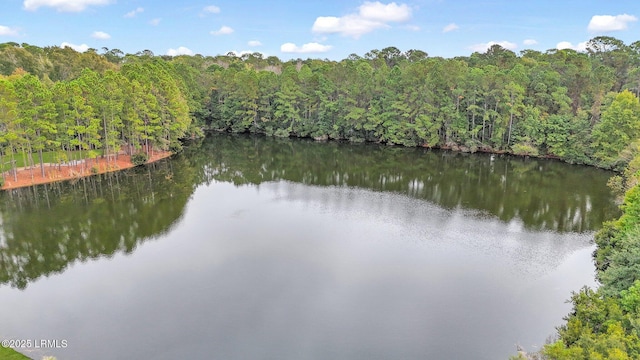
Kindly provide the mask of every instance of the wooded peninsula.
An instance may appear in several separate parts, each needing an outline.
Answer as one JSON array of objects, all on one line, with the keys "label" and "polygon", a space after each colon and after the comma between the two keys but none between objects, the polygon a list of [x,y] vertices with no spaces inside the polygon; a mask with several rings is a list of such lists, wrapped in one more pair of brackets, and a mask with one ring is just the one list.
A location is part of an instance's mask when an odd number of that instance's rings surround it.
[{"label": "wooded peninsula", "polygon": [[483,53],[449,59],[433,57],[418,49],[403,52],[393,46],[338,61],[314,59],[282,61],[273,55],[265,58],[260,53],[211,56],[157,56],[148,50],[128,55],[117,49],[91,49],[81,54],[68,47],[43,47],[14,43],[0,43],[0,184],[17,178],[18,168],[31,168],[31,177],[45,177],[45,165],[82,161],[90,169],[101,157],[115,166],[118,156],[129,156],[132,163],[143,163],[155,153],[180,151],[184,138],[200,137],[206,130],[284,137],[301,137],[452,149],[467,152],[477,151],[556,158],[571,163],[591,165],[617,171],[608,183],[623,199],[623,216],[608,224],[597,234],[595,258],[600,289],[583,289],[572,296],[573,309],[558,332],[558,339],[544,347],[539,355],[549,359],[640,359],[640,170],[640,40],[628,45],[612,37],[595,37],[587,43],[586,53],[572,50],[524,51],[517,54],[496,44]]}]

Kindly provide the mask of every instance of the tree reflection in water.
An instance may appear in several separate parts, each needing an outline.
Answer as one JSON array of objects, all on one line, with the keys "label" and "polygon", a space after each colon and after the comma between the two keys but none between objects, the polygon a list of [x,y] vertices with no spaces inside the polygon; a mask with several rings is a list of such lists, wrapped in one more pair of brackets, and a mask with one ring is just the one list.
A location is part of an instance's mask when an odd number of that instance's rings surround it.
[{"label": "tree reflection in water", "polygon": [[603,221],[617,216],[618,212],[613,197],[605,186],[609,173],[588,167],[572,166],[554,161],[456,153],[416,148],[388,147],[370,144],[319,143],[303,140],[285,140],[260,137],[217,134],[191,144],[181,153],[168,160],[121,172],[100,175],[71,182],[49,184],[4,192],[0,196],[0,283],[23,289],[39,277],[61,272],[74,262],[111,256],[117,252],[132,253],[141,242],[156,238],[169,231],[181,218],[188,202],[197,187],[215,181],[258,185],[265,182],[288,181],[312,186],[354,187],[375,191],[400,193],[410,197],[426,200],[448,209],[460,208],[477,210],[507,222],[517,219],[526,229],[565,232],[583,232],[597,229]]}]

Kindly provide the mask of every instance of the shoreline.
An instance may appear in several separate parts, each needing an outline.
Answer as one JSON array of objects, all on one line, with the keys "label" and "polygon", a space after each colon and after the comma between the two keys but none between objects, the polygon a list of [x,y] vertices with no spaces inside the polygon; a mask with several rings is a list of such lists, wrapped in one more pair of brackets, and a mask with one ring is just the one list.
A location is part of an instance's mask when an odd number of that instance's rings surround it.
[{"label": "shoreline", "polygon": [[[63,165],[51,164],[45,164],[45,177],[42,176],[40,165],[38,164],[31,168],[21,168],[17,170],[17,182],[12,174],[8,171],[3,174],[5,182],[0,190],[9,190],[28,187],[36,185],[73,180],[100,174],[119,171],[132,168],[136,166],[131,161],[129,155],[119,155],[118,157],[108,158],[84,159],[73,165],[67,164]],[[168,158],[174,154],[168,151],[156,151],[145,164],[151,163]]]}]

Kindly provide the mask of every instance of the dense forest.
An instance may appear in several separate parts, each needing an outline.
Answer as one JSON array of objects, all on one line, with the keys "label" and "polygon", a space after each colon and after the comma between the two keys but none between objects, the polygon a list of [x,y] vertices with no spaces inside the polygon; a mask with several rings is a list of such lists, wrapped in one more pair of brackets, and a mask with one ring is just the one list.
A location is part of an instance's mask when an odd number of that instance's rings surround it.
[{"label": "dense forest", "polygon": [[103,48],[101,53],[94,49],[80,54],[69,48],[31,46],[27,44],[7,43],[0,45],[0,65],[2,104],[0,108],[0,134],[11,133],[2,137],[3,155],[19,151],[62,150],[74,149],[112,151],[125,145],[168,148],[186,134],[192,135],[200,128],[234,132],[248,132],[286,137],[290,136],[377,142],[402,145],[452,148],[467,151],[490,151],[559,158],[569,162],[590,164],[622,170],[638,148],[633,142],[640,134],[638,126],[640,85],[640,41],[627,45],[613,37],[598,37],[588,41],[586,54],[572,50],[524,51],[518,54],[494,44],[487,52],[451,59],[435,58],[420,50],[401,51],[393,47],[370,51],[362,57],[354,54],[341,61],[310,59],[283,62],[275,56],[265,58],[260,54],[208,56],[156,56],[150,51],[124,55],[120,50]]},{"label": "dense forest", "polygon": [[640,189],[637,185],[640,173],[640,40],[628,45],[613,37],[597,37],[587,42],[587,51],[561,50],[512,52],[495,44],[485,52],[449,59],[432,57],[420,50],[401,51],[394,47],[371,51],[361,56],[354,54],[341,61],[315,59],[283,61],[273,56],[265,58],[260,54],[208,56],[156,56],[148,50],[128,55],[117,49],[90,49],[82,54],[68,48],[34,46],[14,43],[0,44],[0,163],[15,167],[17,157],[23,157],[23,164],[43,164],[43,153],[55,153],[57,161],[67,161],[77,151],[87,158],[115,155],[123,151],[132,154],[180,148],[180,139],[199,136],[205,130],[264,134],[270,136],[377,142],[392,145],[438,147],[470,152],[483,151],[549,157],[617,170],[609,184],[624,197],[622,218],[608,224],[597,235],[596,265],[602,286],[597,290],[584,289],[573,296],[574,309],[559,331],[559,340],[545,348],[540,356],[555,359],[640,359]]},{"label": "dense forest", "polygon": [[[70,49],[43,49],[26,46],[20,47],[4,44],[0,53],[0,63],[3,70],[9,69],[10,75],[0,75],[0,163],[16,168],[16,157],[20,157],[21,163],[33,167],[35,153],[44,178],[43,152],[52,152],[55,162],[63,162],[73,159],[72,152],[79,152],[80,158],[89,159],[102,155],[115,157],[121,150],[131,154],[147,154],[155,149],[167,150],[180,148],[180,139],[184,137],[191,123],[184,85],[176,74],[172,66],[162,61],[130,61],[118,67],[94,53],[80,54]],[[32,60],[41,65],[51,65],[46,72],[37,71],[32,68]],[[76,64],[71,68],[64,68],[69,63]]]}]

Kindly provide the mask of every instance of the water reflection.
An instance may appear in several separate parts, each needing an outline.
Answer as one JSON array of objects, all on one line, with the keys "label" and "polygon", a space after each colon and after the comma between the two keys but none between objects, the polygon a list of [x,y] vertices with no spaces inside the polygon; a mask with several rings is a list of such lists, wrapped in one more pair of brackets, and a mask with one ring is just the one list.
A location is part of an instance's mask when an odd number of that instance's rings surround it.
[{"label": "water reflection", "polygon": [[[2,331],[15,337],[64,337],[72,344],[66,349],[42,350],[32,355],[55,355],[58,359],[101,359],[126,358],[167,360],[186,357],[201,359],[393,359],[506,359],[517,342],[529,348],[542,342],[566,313],[569,291],[593,280],[588,234],[526,231],[474,211],[446,210],[430,203],[402,195],[351,188],[331,188],[284,182],[239,186],[217,181],[197,189],[184,212],[184,218],[160,241],[146,241],[132,255],[116,254],[112,258],[71,265],[64,274],[32,282],[23,292],[0,287],[0,306],[12,312],[0,312]],[[568,267],[574,271],[558,271],[578,252],[581,260]]]},{"label": "water reflection", "polygon": [[[0,193],[0,283],[22,288],[41,276],[63,271],[70,263],[121,253],[131,253],[139,243],[166,233],[180,220],[187,202],[198,186],[216,181],[270,186],[284,180],[291,182],[324,187],[345,187],[403,194],[411,198],[426,200],[446,209],[473,209],[506,222],[517,228],[563,232],[583,232],[598,228],[603,221],[616,215],[618,210],[604,185],[609,174],[595,169],[568,165],[552,161],[460,154],[419,149],[282,140],[259,137],[216,135],[191,145],[183,153],[169,160],[129,171],[82,179],[73,183],[58,183]],[[348,206],[350,199],[338,193],[319,200],[333,207]],[[303,191],[299,198],[305,202],[312,192]],[[424,219],[417,215],[410,220],[418,222]]]},{"label": "water reflection", "polygon": [[555,161],[494,156],[479,154],[467,154],[419,149],[331,143],[317,143],[310,141],[281,141],[258,137],[228,136],[214,136],[212,141],[202,144],[205,153],[212,154],[213,160],[207,166],[207,174],[211,178],[236,184],[254,184],[282,180],[318,186],[344,186],[406,194],[411,197],[427,200],[447,209],[460,208],[481,210],[508,222],[517,219],[528,229],[568,232],[580,232],[598,229],[604,220],[616,216],[618,210],[610,193],[604,185],[611,173],[583,166],[572,166]]},{"label": "water reflection", "polygon": [[605,185],[608,173],[554,162],[456,154],[426,150],[219,135],[194,144],[170,160],[134,170],[62,184],[47,185],[0,194],[0,308],[12,310],[0,312],[1,338],[65,338],[71,345],[65,349],[41,349],[29,354],[36,358],[53,354],[60,359],[173,358],[273,359],[508,358],[517,342],[529,348],[541,343],[566,314],[569,292],[593,281],[591,231],[618,212]]},{"label": "water reflection", "polygon": [[117,252],[130,253],[143,241],[165,234],[180,218],[184,208],[196,185],[192,180],[192,169],[181,165],[178,172],[174,172],[170,162],[164,161],[147,167],[82,179],[69,183],[57,183],[10,191],[0,195],[0,213],[2,224],[0,235],[0,284],[8,283],[19,288],[24,288],[31,281],[41,276],[63,271],[71,263],[112,255]]}]

